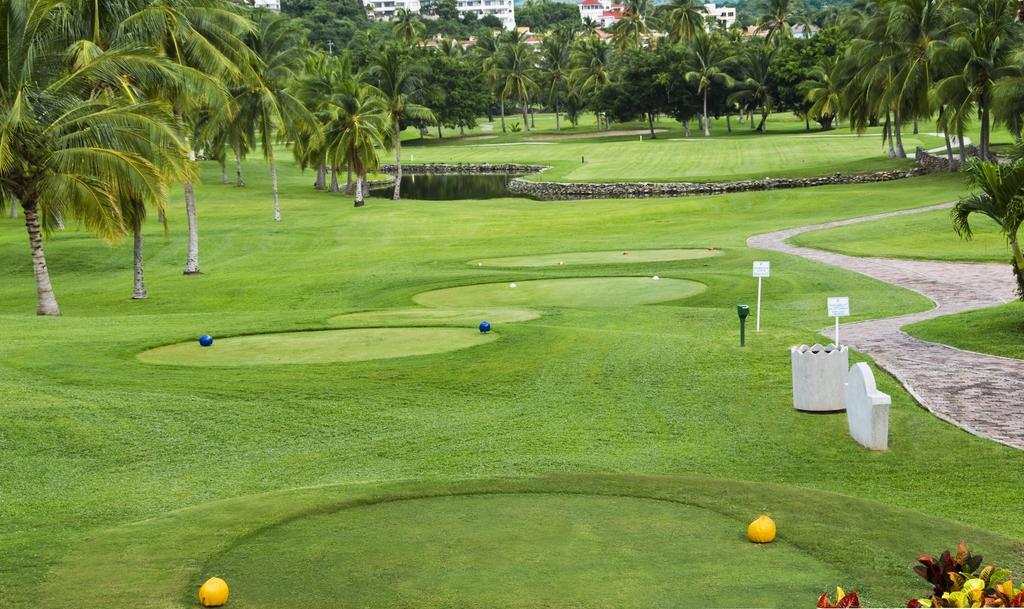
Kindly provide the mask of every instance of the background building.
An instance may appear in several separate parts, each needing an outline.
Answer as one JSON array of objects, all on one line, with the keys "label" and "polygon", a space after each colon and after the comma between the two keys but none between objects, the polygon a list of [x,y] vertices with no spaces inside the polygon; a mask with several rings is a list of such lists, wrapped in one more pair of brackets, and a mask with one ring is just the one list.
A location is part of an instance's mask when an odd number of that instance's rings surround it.
[{"label": "background building", "polygon": [[[461,16],[471,12],[479,18],[488,15],[492,15],[500,20],[504,29],[509,30],[515,29],[514,0],[457,0],[457,8]],[[421,0],[363,0],[363,4],[367,8],[369,17],[375,20],[390,20],[398,9],[404,9],[417,14],[421,11]]]},{"label": "background building", "polygon": [[703,5],[703,12],[705,16],[706,28],[710,31],[715,24],[721,29],[727,29],[731,27],[736,20],[736,11],[735,7],[729,6],[717,7],[715,3],[707,3]]},{"label": "background building", "polygon": [[405,9],[413,13],[420,13],[420,0],[363,0],[363,3],[366,8],[371,19],[382,20],[390,20],[398,9]]},{"label": "background building", "polygon": [[281,8],[281,4],[280,0],[254,0],[254,6],[257,8],[265,8],[275,12],[280,12]]}]

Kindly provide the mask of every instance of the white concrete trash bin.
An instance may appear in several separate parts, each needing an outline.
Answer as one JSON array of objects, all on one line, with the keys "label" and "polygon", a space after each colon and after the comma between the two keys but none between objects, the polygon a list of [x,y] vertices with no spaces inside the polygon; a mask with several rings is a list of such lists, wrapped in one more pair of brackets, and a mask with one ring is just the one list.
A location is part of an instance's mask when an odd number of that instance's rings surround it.
[{"label": "white concrete trash bin", "polygon": [[859,443],[868,449],[881,451],[888,450],[888,433],[891,398],[888,394],[878,391],[872,371],[865,363],[858,363],[850,368],[846,385],[846,395],[847,413],[850,435]]},{"label": "white concrete trash bin", "polygon": [[837,412],[845,409],[845,386],[848,368],[848,349],[844,346],[814,344],[809,347],[805,345],[791,348],[792,384],[794,408],[801,411],[812,412]]}]

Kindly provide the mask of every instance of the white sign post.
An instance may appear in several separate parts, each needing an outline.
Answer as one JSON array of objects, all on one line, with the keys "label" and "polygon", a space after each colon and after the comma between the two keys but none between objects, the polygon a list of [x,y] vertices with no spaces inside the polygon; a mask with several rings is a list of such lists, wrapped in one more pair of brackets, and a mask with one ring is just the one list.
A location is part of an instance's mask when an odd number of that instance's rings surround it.
[{"label": "white sign post", "polygon": [[850,316],[849,307],[849,297],[829,297],[827,300],[828,315],[835,318],[835,343],[838,348],[840,346],[839,331],[839,321],[840,317]]},{"label": "white sign post", "polygon": [[761,297],[762,293],[762,279],[770,277],[770,261],[753,261],[753,276],[758,279],[756,315],[756,331],[759,332],[760,328]]}]

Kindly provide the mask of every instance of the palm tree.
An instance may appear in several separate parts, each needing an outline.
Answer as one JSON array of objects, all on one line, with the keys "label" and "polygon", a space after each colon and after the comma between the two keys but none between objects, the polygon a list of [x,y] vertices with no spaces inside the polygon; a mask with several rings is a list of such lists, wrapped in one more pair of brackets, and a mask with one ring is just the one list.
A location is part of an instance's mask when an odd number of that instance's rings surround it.
[{"label": "palm tree", "polygon": [[[766,133],[766,121],[772,111],[775,100],[775,78],[772,71],[772,62],[776,48],[766,41],[751,43],[747,48],[742,58],[743,62],[741,69],[744,77],[738,86],[739,90],[728,97],[729,103],[743,102],[752,114],[754,108],[760,109],[761,118],[757,128],[761,133]],[[753,121],[750,128],[754,128]]]},{"label": "palm tree", "polygon": [[646,19],[647,15],[651,10],[652,5],[651,0],[627,0],[622,16],[611,28],[614,43],[619,50],[641,47],[644,40],[649,37],[650,31]]},{"label": "palm tree", "polygon": [[88,64],[66,62],[72,44],[60,0],[7,0],[0,3],[0,20],[6,28],[0,47],[4,60],[0,69],[0,203],[21,205],[29,238],[37,294],[37,314],[57,316],[61,313],[52,288],[41,233],[54,227],[60,217],[74,217],[105,238],[119,238],[128,231],[120,202],[123,198],[163,202],[167,194],[168,176],[162,165],[169,158],[183,159],[184,147],[170,126],[174,123],[168,106],[152,101],[139,101],[119,93],[127,77],[170,72],[172,66],[163,59],[126,52],[96,53]]},{"label": "palm tree", "polygon": [[[571,57],[574,66],[573,73],[576,89],[581,99],[587,97],[594,99],[601,89],[611,81],[611,47],[596,37],[585,37],[580,40],[573,51]],[[598,120],[598,128],[601,124],[600,112],[595,106],[594,110]]]},{"label": "palm tree", "polygon": [[392,31],[395,39],[402,41],[405,45],[411,47],[419,40],[425,27],[416,14],[404,8],[399,8],[395,12],[392,22]]},{"label": "palm tree", "polygon": [[710,89],[717,84],[726,87],[733,87],[735,80],[723,70],[728,62],[728,51],[725,45],[719,37],[712,34],[701,33],[692,40],[689,49],[689,55],[688,64],[692,69],[683,76],[688,83],[697,85],[699,93],[703,94],[703,113],[702,120],[704,128],[704,136],[708,138],[711,134],[710,125],[710,117],[708,109],[708,100]]},{"label": "palm tree", "polygon": [[373,56],[367,77],[376,87],[387,104],[388,117],[390,121],[392,137],[391,145],[395,152],[396,172],[393,200],[399,200],[402,175],[401,154],[401,126],[403,121],[411,120],[434,121],[434,115],[429,109],[411,101],[422,88],[423,63],[412,61],[396,47],[387,47]]},{"label": "palm tree", "polygon": [[672,42],[690,41],[701,32],[705,32],[705,23],[703,6],[694,0],[673,0],[670,3],[663,5],[663,10],[666,14],[662,20]]},{"label": "palm tree", "polygon": [[524,41],[516,41],[503,44],[499,47],[497,57],[504,83],[502,89],[502,99],[513,97],[519,101],[525,129],[530,132],[527,110],[531,92],[538,88],[533,76],[536,68],[535,55],[534,49]]},{"label": "palm tree", "polygon": [[[174,107],[176,121],[183,136],[195,130],[189,125],[191,113],[203,108],[226,111],[229,105],[225,84],[251,78],[253,66],[258,66],[241,37],[252,30],[253,25],[245,16],[238,14],[227,0],[126,0],[130,7],[127,16],[114,25],[113,30],[129,44],[149,44],[180,67],[191,86],[181,86],[165,92]],[[183,186],[188,227],[188,244],[184,275],[200,273],[198,226],[195,193],[192,179],[184,179]],[[94,6],[119,6],[111,2],[88,2]],[[187,155],[190,162],[195,160],[194,149],[189,145]]]},{"label": "palm tree", "polygon": [[1019,240],[1019,233],[1024,217],[1024,161],[1017,160],[1006,166],[979,159],[971,159],[963,165],[962,171],[975,191],[957,202],[951,211],[953,226],[957,234],[964,239],[972,239],[973,229],[970,223],[970,215],[981,214],[996,222],[1012,250],[1012,264],[1020,298],[1024,301],[1024,259]]},{"label": "palm tree", "polygon": [[364,206],[364,193],[362,185],[368,173],[379,168],[377,149],[386,146],[389,128],[389,116],[387,104],[376,89],[368,85],[353,82],[350,93],[334,95],[331,100],[334,116],[324,133],[330,160],[335,166],[348,165],[356,175],[355,198],[354,207]]},{"label": "palm tree", "polygon": [[301,34],[293,20],[267,12],[259,12],[257,19],[257,29],[246,39],[261,69],[253,72],[256,76],[236,91],[235,100],[242,114],[254,124],[259,136],[263,154],[270,169],[275,221],[280,222],[281,216],[277,171],[274,154],[275,133],[279,130],[294,139],[301,134],[314,135],[318,132],[316,119],[290,89],[294,79],[304,66],[307,50],[299,44]]},{"label": "palm tree", "polygon": [[541,45],[540,62],[540,70],[546,95],[546,101],[554,110],[556,122],[556,131],[560,130],[560,122],[559,103],[567,87],[571,71],[570,62],[570,46],[568,42],[563,36],[555,34],[546,38]]},{"label": "palm tree", "polygon": [[1016,76],[1019,72],[1011,63],[1011,56],[1020,39],[1019,25],[1015,21],[1017,7],[1001,0],[966,0],[951,17],[953,39],[939,51],[939,60],[959,67],[959,73],[944,78],[935,85],[943,98],[956,97],[956,91],[967,91],[964,103],[977,106],[981,127],[979,150],[982,158],[988,158],[990,153],[990,138],[991,114],[994,99],[993,90],[996,80],[1006,76]]},{"label": "palm tree", "polygon": [[767,32],[766,40],[778,44],[784,39],[792,37],[792,28],[794,21],[792,14],[792,0],[765,0],[762,7],[762,16],[758,19],[757,24],[760,28]]},{"label": "palm tree", "polygon": [[838,57],[823,57],[815,67],[809,73],[810,78],[802,83],[806,90],[806,99],[811,105],[808,111],[809,116],[821,124],[823,130],[831,128],[832,122],[836,121],[837,125],[842,102],[841,90],[837,83],[836,75],[838,63]]}]

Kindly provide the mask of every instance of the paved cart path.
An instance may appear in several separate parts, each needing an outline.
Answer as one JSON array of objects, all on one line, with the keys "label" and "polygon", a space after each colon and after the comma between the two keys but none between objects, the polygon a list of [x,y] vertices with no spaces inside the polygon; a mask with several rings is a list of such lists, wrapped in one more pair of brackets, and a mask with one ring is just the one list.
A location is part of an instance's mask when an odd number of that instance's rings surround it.
[{"label": "paved cart path", "polygon": [[933,300],[938,305],[929,311],[896,317],[840,325],[843,343],[871,356],[877,364],[895,376],[923,406],[937,416],[972,433],[1024,450],[1024,361],[979,354],[917,339],[899,329],[908,324],[945,315],[1007,303],[1015,298],[1011,272],[1006,264],[982,264],[855,257],[787,244],[786,240],[801,233],[904,215],[950,208],[952,204],[943,204],[779,231],[755,236],[747,240],[750,247],[783,252],[860,273],[882,281],[916,291]]}]

